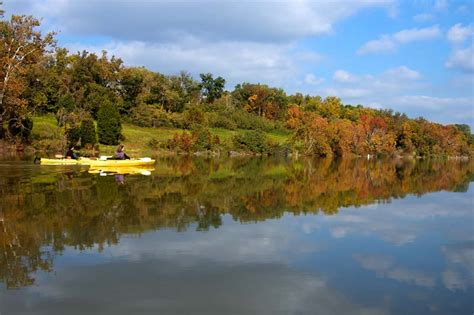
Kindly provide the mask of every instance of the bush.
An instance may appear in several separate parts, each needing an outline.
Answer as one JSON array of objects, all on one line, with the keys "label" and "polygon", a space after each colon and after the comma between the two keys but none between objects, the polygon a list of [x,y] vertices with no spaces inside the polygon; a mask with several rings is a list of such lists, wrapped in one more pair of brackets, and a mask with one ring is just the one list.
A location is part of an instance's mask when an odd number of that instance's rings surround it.
[{"label": "bush", "polygon": [[192,133],[193,149],[198,150],[211,150],[213,146],[213,139],[211,134],[208,128],[206,128],[200,125],[195,125],[193,128]]},{"label": "bush", "polygon": [[193,125],[207,125],[207,119],[206,115],[202,110],[195,106],[193,107],[192,107],[184,113],[184,126],[186,129],[190,129]]},{"label": "bush", "polygon": [[185,118],[183,114],[181,113],[170,113],[169,116],[170,121],[172,126],[176,128],[183,129],[185,125]]},{"label": "bush", "polygon": [[172,150],[179,149],[186,152],[190,152],[191,149],[193,144],[192,136],[189,133],[185,132],[181,135],[177,133],[174,134],[173,138],[168,140],[168,144],[167,147]]},{"label": "bush", "polygon": [[27,117],[24,118],[20,120],[11,120],[8,126],[8,128],[10,135],[19,139],[23,142],[28,143],[30,142],[31,134],[33,127],[33,122],[31,118]]},{"label": "bush", "polygon": [[242,110],[237,110],[230,114],[230,119],[236,124],[238,128],[242,129],[253,130],[258,130],[269,131],[273,130],[275,126],[272,122],[265,118],[246,112]]},{"label": "bush", "polygon": [[211,127],[228,129],[229,130],[233,130],[237,129],[237,124],[230,118],[223,113],[212,113],[209,117],[209,124]]},{"label": "bush", "polygon": [[66,128],[66,137],[68,145],[68,146],[75,145],[79,142],[81,135],[81,131],[80,126],[76,125],[68,125]]},{"label": "bush", "polygon": [[246,131],[242,134],[240,134],[233,137],[233,143],[236,148],[241,150],[248,151],[256,153],[268,153],[269,149],[266,136],[262,131]]},{"label": "bush", "polygon": [[161,109],[153,105],[147,105],[143,104],[136,107],[131,110],[131,122],[139,126],[146,127],[169,127],[173,126],[173,125],[168,113]]},{"label": "bush", "polygon": [[109,101],[105,101],[103,105],[100,108],[98,114],[97,122],[99,141],[102,144],[110,145],[114,145],[118,144],[121,137],[121,124],[119,111],[115,105]]},{"label": "bush", "polygon": [[159,148],[160,148],[161,145],[160,141],[154,138],[150,139],[147,143],[147,147],[148,147],[155,150]]},{"label": "bush", "polygon": [[80,132],[81,142],[81,146],[85,147],[86,146],[92,146],[97,143],[97,134],[93,119],[83,119],[81,123]]}]

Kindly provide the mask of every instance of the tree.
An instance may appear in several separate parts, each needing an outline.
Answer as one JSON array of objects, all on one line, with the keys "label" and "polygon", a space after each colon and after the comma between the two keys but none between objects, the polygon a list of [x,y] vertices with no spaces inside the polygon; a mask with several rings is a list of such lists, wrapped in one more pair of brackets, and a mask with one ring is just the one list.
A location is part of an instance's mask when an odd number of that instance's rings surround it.
[{"label": "tree", "polygon": [[332,132],[330,129],[330,125],[326,119],[314,113],[309,112],[303,117],[303,123],[297,127],[293,136],[293,142],[300,141],[304,144],[304,152],[309,155],[324,156],[332,156],[333,152],[329,143],[332,137]]},{"label": "tree", "polygon": [[248,112],[256,114],[267,119],[276,120],[285,116],[288,99],[285,93],[282,89],[272,88],[263,84],[256,84],[244,83],[236,86],[234,91],[232,94],[237,103],[237,106],[242,108]]},{"label": "tree", "polygon": [[210,72],[206,74],[200,74],[201,81],[200,86],[203,97],[204,96],[207,103],[212,103],[221,96],[224,90],[225,84],[225,80],[220,76],[213,80],[213,76]]},{"label": "tree", "polygon": [[119,112],[117,108],[114,104],[107,100],[101,107],[98,112],[97,124],[98,130],[99,141],[101,144],[112,145],[118,144],[121,136],[121,121]]},{"label": "tree", "polygon": [[26,101],[21,98],[21,94],[25,87],[23,82],[23,78],[29,66],[38,62],[38,61],[48,49],[54,46],[54,33],[48,33],[43,37],[40,32],[34,29],[40,26],[40,22],[31,16],[21,16],[13,15],[9,21],[3,20],[3,11],[1,11],[0,31],[1,35],[0,42],[0,138],[4,136],[4,122],[16,128],[24,128],[23,122],[26,122],[29,111],[27,107]]},{"label": "tree", "polygon": [[141,69],[137,68],[128,68],[122,71],[120,82],[120,92],[124,103],[121,109],[121,114],[129,114],[130,110],[138,105],[138,97],[142,90],[144,78]]},{"label": "tree", "polygon": [[86,119],[82,120],[80,130],[81,142],[81,146],[85,147],[90,146],[92,146],[97,143],[97,135],[95,127],[94,122],[91,118]]}]

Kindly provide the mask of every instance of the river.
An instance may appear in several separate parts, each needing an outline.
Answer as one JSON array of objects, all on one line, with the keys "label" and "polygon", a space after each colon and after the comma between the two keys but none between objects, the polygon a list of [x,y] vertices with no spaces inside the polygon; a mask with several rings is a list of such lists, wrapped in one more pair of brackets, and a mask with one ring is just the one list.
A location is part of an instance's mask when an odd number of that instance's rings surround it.
[{"label": "river", "polygon": [[160,158],[153,170],[130,172],[135,174],[90,173],[87,167],[34,165],[31,161],[0,161],[0,314],[352,314],[472,314],[474,310],[474,230],[473,188],[469,185],[474,178],[473,162],[462,161],[326,160],[259,158],[207,159],[203,158]]}]

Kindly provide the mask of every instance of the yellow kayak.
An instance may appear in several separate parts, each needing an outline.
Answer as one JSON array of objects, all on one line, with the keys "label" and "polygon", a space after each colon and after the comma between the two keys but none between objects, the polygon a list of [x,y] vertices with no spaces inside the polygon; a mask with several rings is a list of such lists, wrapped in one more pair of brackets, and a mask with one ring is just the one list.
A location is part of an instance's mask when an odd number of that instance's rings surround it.
[{"label": "yellow kayak", "polygon": [[146,167],[141,166],[137,167],[112,167],[108,166],[104,167],[92,167],[92,165],[88,172],[94,174],[102,174],[100,175],[107,174],[113,175],[116,174],[133,174],[150,175],[152,171],[155,171],[154,167]]},{"label": "yellow kayak", "polygon": [[63,158],[59,159],[55,159],[41,158],[38,162],[42,165],[77,165],[79,164],[78,160],[72,159],[67,159]]},{"label": "yellow kayak", "polygon": [[80,165],[88,165],[92,168],[107,167],[115,168],[116,167],[133,167],[148,166],[152,166],[155,164],[155,160],[150,158],[139,158],[141,159],[119,160],[112,160],[106,159],[108,160],[96,159],[82,159],[78,160]]},{"label": "yellow kayak", "polygon": [[54,159],[42,158],[38,161],[42,165],[88,165],[95,168],[100,167],[113,167],[111,168],[120,167],[133,167],[152,166],[155,164],[155,160],[150,158],[145,158],[125,160],[94,159],[85,158],[81,158],[77,160],[73,159],[58,158]]}]

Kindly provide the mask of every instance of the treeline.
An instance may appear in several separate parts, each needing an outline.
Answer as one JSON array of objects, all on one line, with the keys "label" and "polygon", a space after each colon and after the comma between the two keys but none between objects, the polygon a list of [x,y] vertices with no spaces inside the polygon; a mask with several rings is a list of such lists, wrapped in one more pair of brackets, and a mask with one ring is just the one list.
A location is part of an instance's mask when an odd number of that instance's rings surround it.
[{"label": "treeline", "polygon": [[424,156],[435,155],[461,156],[469,154],[474,141],[469,125],[443,125],[427,121],[423,118],[409,119],[406,115],[388,110],[381,110],[343,104],[339,98],[304,95],[299,93],[287,95],[284,90],[261,84],[243,83],[238,85],[231,91],[225,91],[225,78],[202,73],[197,81],[190,74],[184,71],[176,75],[166,75],[139,67],[126,67],[120,58],[108,56],[106,50],[99,55],[85,51],[72,54],[64,48],[57,47],[54,41],[54,34],[43,35],[36,30],[40,23],[32,17],[14,16],[9,20],[4,19],[2,14],[1,26],[2,32],[0,54],[2,65],[0,71],[0,137],[8,141],[29,142],[32,126],[31,116],[49,113],[56,114],[58,125],[64,129],[68,143],[91,146],[98,142],[105,144],[115,144],[122,140],[121,125],[123,121],[146,127],[172,127],[191,130],[193,132],[176,135],[167,145],[169,149],[190,150],[194,148],[212,149],[220,144],[220,139],[210,136],[209,127],[250,130],[233,138],[233,145],[238,150],[267,153],[274,147],[266,137],[265,132],[280,130],[292,135],[285,149],[299,151],[309,155],[328,156],[395,154],[404,154]]}]

